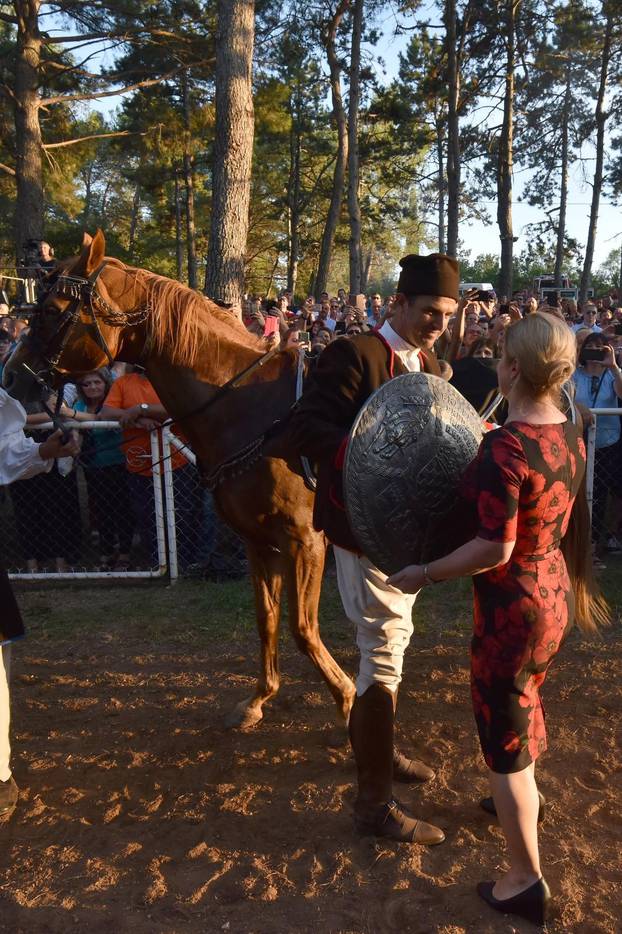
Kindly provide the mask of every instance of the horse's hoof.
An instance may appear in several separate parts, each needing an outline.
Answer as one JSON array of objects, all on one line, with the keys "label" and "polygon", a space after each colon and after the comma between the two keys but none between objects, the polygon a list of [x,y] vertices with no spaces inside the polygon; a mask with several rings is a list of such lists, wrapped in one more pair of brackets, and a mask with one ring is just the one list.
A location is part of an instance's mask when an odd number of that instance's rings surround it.
[{"label": "horse's hoof", "polygon": [[323,737],[323,745],[328,748],[341,749],[349,744],[349,736],[347,728],[344,724],[331,727]]},{"label": "horse's hoof", "polygon": [[225,728],[231,729],[249,730],[256,726],[263,718],[263,714],[260,707],[250,706],[250,701],[247,699],[238,703],[231,712],[225,719]]}]

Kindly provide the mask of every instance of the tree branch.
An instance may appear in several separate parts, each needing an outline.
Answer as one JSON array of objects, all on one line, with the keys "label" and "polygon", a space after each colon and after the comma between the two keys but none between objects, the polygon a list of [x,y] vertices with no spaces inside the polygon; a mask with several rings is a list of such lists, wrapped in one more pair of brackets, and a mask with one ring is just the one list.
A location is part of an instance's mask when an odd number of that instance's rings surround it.
[{"label": "tree branch", "polygon": [[58,142],[43,144],[43,149],[46,150],[64,147],[80,143],[86,141],[115,137],[139,136],[143,136],[147,135],[149,131],[133,131],[125,130],[91,135]]},{"label": "tree branch", "polygon": [[87,42],[107,39],[121,41],[126,41],[132,38],[136,38],[144,34],[166,38],[172,38],[178,40],[181,38],[178,34],[167,30],[143,28],[119,33],[112,32],[90,33],[81,34],[70,36],[55,36],[51,35],[43,36],[41,41],[45,44],[63,44],[79,42]]},{"label": "tree branch", "polygon": [[0,12],[0,20],[9,24],[13,25],[17,25],[18,21],[16,17],[13,17],[3,12]]},{"label": "tree branch", "polygon": [[168,80],[183,70],[185,66],[181,66],[157,78],[144,80],[118,89],[80,94],[64,95],[43,99],[39,101],[39,107],[46,107],[52,104],[74,102],[88,100],[95,100],[107,97],[120,96],[140,88],[152,86]]},{"label": "tree branch", "polygon": [[2,163],[0,163],[0,170],[12,176],[15,176],[15,170],[9,166],[6,165]]}]

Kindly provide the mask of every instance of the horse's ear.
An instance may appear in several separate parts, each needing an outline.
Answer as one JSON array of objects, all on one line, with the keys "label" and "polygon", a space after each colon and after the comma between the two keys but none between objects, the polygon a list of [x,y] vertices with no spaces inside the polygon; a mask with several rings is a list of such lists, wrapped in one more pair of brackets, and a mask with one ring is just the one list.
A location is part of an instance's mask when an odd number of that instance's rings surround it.
[{"label": "horse's ear", "polygon": [[83,234],[82,246],[82,250],[83,250],[90,246],[93,242],[93,238],[86,230]]},{"label": "horse's ear", "polygon": [[105,238],[103,233],[99,227],[95,235],[86,247],[86,274],[88,275],[96,269],[102,262],[105,256]]}]

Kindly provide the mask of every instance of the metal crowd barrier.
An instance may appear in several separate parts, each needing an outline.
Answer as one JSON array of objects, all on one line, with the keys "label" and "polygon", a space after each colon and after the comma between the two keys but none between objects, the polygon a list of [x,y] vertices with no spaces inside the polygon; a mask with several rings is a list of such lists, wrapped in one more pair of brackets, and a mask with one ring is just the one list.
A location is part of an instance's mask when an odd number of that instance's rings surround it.
[{"label": "metal crowd barrier", "polygon": [[[589,410],[594,417],[593,422],[587,429],[587,444],[586,489],[588,504],[592,521],[592,540],[598,548],[607,547],[608,541],[613,543],[607,550],[622,550],[622,531],[618,534],[618,527],[622,522],[622,430],[620,440],[605,450],[596,448],[598,419],[602,417],[622,417],[622,408],[593,408]],[[620,533],[620,549],[615,544]]]},{"label": "metal crowd barrier", "polygon": [[[138,492],[124,458],[105,476],[89,469],[88,460],[78,458],[71,469],[61,471],[56,463],[50,472],[0,488],[0,520],[3,537],[3,557],[11,578],[23,581],[126,579],[155,579],[167,577],[174,582],[181,576],[215,580],[243,577],[248,571],[242,541],[217,516],[211,494],[201,486],[194,453],[166,427],[150,432],[150,483],[139,482]],[[117,421],[83,421],[71,425],[78,431],[105,431],[119,428]],[[118,562],[120,551],[130,555],[129,567]],[[39,432],[53,429],[50,421],[29,430]],[[128,451],[129,460],[145,456],[142,448],[137,452]],[[104,554],[113,557],[110,566],[101,566]]]}]

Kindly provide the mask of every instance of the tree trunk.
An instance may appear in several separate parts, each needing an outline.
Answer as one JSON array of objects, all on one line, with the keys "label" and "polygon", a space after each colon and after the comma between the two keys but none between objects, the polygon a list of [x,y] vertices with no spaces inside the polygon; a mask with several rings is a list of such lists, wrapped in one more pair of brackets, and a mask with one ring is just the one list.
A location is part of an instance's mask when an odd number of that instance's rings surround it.
[{"label": "tree trunk", "polygon": [[254,125],[252,86],[252,68],[254,37],[254,0],[218,0],[218,19],[215,79],[216,120],[213,171],[211,229],[206,269],[205,291],[211,298],[224,303],[239,305],[243,291],[250,202]]},{"label": "tree trunk", "polygon": [[300,115],[299,98],[297,90],[296,99],[291,101],[291,118],[292,122],[290,134],[290,165],[288,189],[288,248],[287,289],[294,294],[296,288],[300,247],[299,235],[300,215],[300,191],[301,187],[300,170],[301,146]]},{"label": "tree trunk", "polygon": [[454,257],[457,255],[458,243],[460,188],[461,181],[460,162],[459,118],[458,114],[460,90],[460,77],[457,50],[457,21],[455,0],[446,0],[444,13],[447,55],[448,104],[447,127],[447,254]]},{"label": "tree trunk", "polygon": [[92,187],[93,169],[93,163],[90,163],[86,166],[84,178],[85,190],[84,206],[82,214],[84,228],[88,230],[91,210]]},{"label": "tree trunk", "polygon": [[134,251],[136,236],[138,225],[140,202],[140,185],[136,184],[132,205],[130,225],[128,241],[128,253],[131,262],[134,258]]},{"label": "tree trunk", "polygon": [[566,83],[563,106],[561,131],[562,135],[560,209],[559,212],[554,277],[556,286],[560,288],[563,269],[566,221],[568,188],[569,144],[569,116],[572,97],[571,80],[571,64],[569,59],[566,70]]},{"label": "tree trunk", "polygon": [[183,282],[183,251],[182,228],[182,220],[180,195],[179,174],[177,167],[175,167],[174,182],[175,221],[176,231],[176,252],[177,280]]},{"label": "tree trunk", "polygon": [[181,81],[184,116],[184,144],[183,163],[186,198],[186,236],[188,279],[189,288],[197,289],[198,285],[195,222],[194,173],[194,160],[191,150],[191,106],[187,71],[183,71]]},{"label": "tree trunk", "polygon": [[437,143],[437,162],[438,172],[437,176],[438,198],[438,252],[442,254],[446,253],[447,245],[445,235],[446,229],[445,206],[445,191],[446,185],[445,176],[444,153],[444,129],[443,124],[439,118],[436,123]]},{"label": "tree trunk", "polygon": [[15,248],[17,259],[21,257],[25,241],[32,238],[41,240],[44,236],[44,201],[42,175],[42,139],[39,118],[39,78],[41,39],[38,27],[39,0],[20,0],[13,4],[18,19],[15,64],[14,91],[15,144],[16,152],[15,175],[16,183],[15,228]]},{"label": "tree trunk", "polygon": [[329,67],[333,115],[336,124],[338,145],[333,180],[330,204],[326,219],[321,243],[317,274],[314,280],[314,290],[316,295],[326,290],[332,253],[334,238],[338,223],[342,203],[348,154],[348,144],[347,121],[343,102],[340,77],[341,73],[341,66],[336,49],[336,36],[338,27],[349,4],[349,0],[342,0],[328,25],[323,37]]},{"label": "tree trunk", "polygon": [[514,89],[516,13],[521,0],[506,0],[505,23],[506,65],[503,121],[498,150],[497,191],[497,216],[501,245],[501,266],[499,286],[500,295],[511,298],[513,270],[513,247],[514,243],[512,209]]},{"label": "tree trunk", "polygon": [[596,136],[596,157],[594,175],[592,185],[592,197],[586,249],[579,291],[579,305],[585,302],[590,284],[599,210],[603,181],[605,130],[608,114],[605,109],[605,100],[608,78],[611,53],[611,44],[613,25],[613,15],[610,11],[607,17],[601,62],[601,66],[599,88],[595,112]]},{"label": "tree trunk", "polygon": [[361,292],[362,267],[361,218],[359,197],[360,177],[358,134],[360,95],[360,78],[361,44],[363,24],[364,0],[354,0],[349,85],[348,130],[348,204],[350,227],[349,250],[349,264],[350,294],[357,294]]},{"label": "tree trunk", "polygon": [[361,292],[366,292],[368,286],[369,278],[373,262],[375,251],[373,243],[368,249],[363,266],[361,285]]}]

